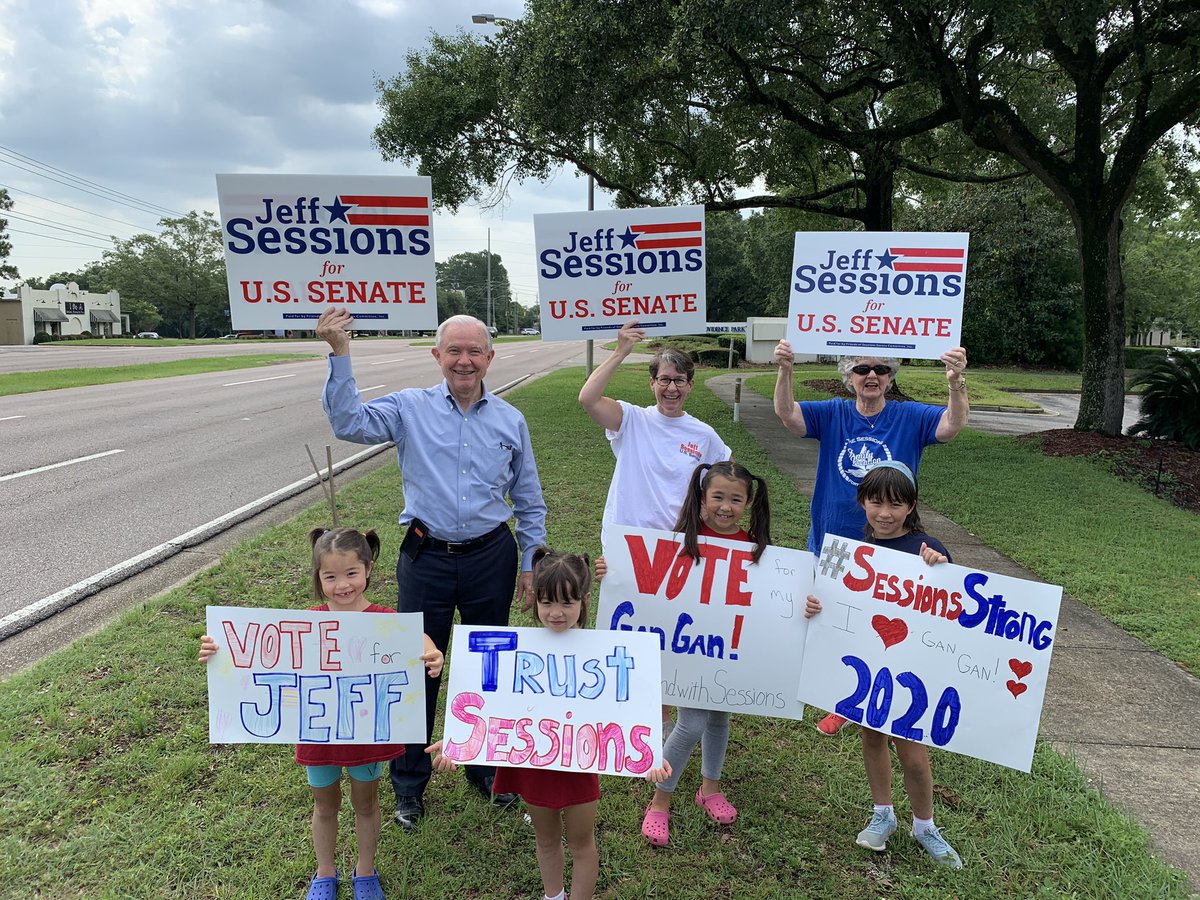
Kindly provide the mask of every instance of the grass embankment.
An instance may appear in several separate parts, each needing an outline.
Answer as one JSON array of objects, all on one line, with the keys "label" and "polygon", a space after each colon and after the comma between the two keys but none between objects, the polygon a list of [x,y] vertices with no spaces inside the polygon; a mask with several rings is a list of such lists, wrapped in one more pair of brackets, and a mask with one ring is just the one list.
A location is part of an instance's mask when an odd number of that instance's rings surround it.
[{"label": "grass embankment", "polygon": [[[5,861],[0,897],[302,898],[315,864],[309,840],[310,795],[288,747],[208,745],[204,671],[194,660],[206,604],[307,606],[306,530],[327,520],[317,505],[294,520],[262,534],[189,583],[128,613],[113,625],[0,685],[0,853]],[[681,781],[669,849],[655,852],[638,834],[650,788],[642,781],[606,777],[598,822],[602,898],[773,898],[1186,896],[1181,875],[1150,855],[1142,832],[1103,801],[1071,763],[1039,745],[1031,776],[948,753],[934,754],[938,821],[966,860],[963,872],[951,873],[930,863],[901,829],[887,854],[874,855],[853,845],[870,807],[856,736],[821,737],[810,724],[737,716],[733,724],[724,785],[742,817],[727,830],[711,826],[691,799],[700,777],[695,759]],[[516,813],[485,807],[457,774],[436,776],[426,796],[430,816],[412,836],[385,822],[378,859],[389,897],[540,897],[532,829]],[[602,434],[575,402],[582,374],[574,369],[536,381],[510,396],[528,417],[550,512],[549,541],[560,548],[595,552],[612,457]],[[807,503],[717,398],[699,384],[689,410],[718,427],[740,460],[771,483],[775,541],[800,547],[807,528]],[[393,466],[345,487],[340,500],[343,522],[381,529],[385,552],[371,593],[381,603],[393,602],[401,485]],[[620,371],[612,392],[640,403],[649,401],[645,370]],[[353,864],[349,808],[344,809],[338,861],[344,874]],[[962,457],[978,460],[979,449],[963,440]],[[388,810],[392,796],[385,778],[380,788]],[[1060,528],[1064,541],[1086,535]]]},{"label": "grass embankment", "polygon": [[[921,499],[986,542],[1070,594],[1195,675],[1200,676],[1200,555],[1178,549],[1200,547],[1200,517],[1110,475],[1103,460],[1050,458],[1008,436],[988,435],[968,427],[954,442],[922,456]],[[944,378],[940,370],[928,385],[905,370],[902,376],[905,392],[920,401],[945,404]],[[998,382],[1007,387],[1024,374],[985,369],[969,373],[973,405]],[[749,379],[748,387],[770,397],[776,380],[771,375]],[[829,397],[800,383],[809,375],[796,376],[797,400]],[[1046,390],[1056,376],[1029,373],[1030,390]]]},{"label": "grass embankment", "polygon": [[293,362],[316,358],[309,354],[257,354],[242,356],[201,358],[107,367],[75,368],[0,374],[0,396],[170,377],[267,366],[283,362]]}]

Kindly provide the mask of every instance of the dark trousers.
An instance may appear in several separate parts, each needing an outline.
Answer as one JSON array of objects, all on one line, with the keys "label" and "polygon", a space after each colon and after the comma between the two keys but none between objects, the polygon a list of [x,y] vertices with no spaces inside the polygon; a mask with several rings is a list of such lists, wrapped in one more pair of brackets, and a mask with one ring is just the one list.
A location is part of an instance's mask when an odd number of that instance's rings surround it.
[{"label": "dark trousers", "polygon": [[[422,612],[425,632],[442,652],[446,653],[456,608],[464,625],[507,625],[515,588],[518,558],[516,541],[507,527],[498,537],[471,553],[456,555],[426,547],[422,548],[414,561],[401,551],[397,566],[398,612]],[[405,745],[405,754],[390,761],[389,774],[396,796],[422,796],[431,775],[431,759],[423,750],[431,739],[441,678],[433,679],[426,677],[426,744]],[[467,777],[477,781],[494,772],[494,767],[467,765]]]}]

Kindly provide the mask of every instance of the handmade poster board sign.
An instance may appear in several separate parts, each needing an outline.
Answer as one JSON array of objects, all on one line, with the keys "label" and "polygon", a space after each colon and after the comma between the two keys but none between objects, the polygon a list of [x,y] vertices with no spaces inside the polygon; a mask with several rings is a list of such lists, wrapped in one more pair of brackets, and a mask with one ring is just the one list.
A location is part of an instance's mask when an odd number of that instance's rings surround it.
[{"label": "handmade poster board sign", "polygon": [[241,743],[387,744],[420,742],[426,739],[424,666],[419,657],[423,648],[423,622],[421,614],[351,613],[207,606],[206,631],[216,640],[219,650],[207,663],[210,743]]},{"label": "handmade poster board sign", "polygon": [[231,325],[235,329],[314,329],[318,316],[331,305],[341,305],[354,315],[354,327],[366,330],[434,329],[438,325],[430,178],[412,176],[246,175],[216,175],[229,292]]},{"label": "handmade poster board sign", "polygon": [[576,628],[558,634],[546,628],[511,628],[455,625],[443,735],[443,754],[456,762],[637,777],[661,765],[662,742],[658,647],[650,636]]},{"label": "handmade poster board sign", "polygon": [[804,706],[796,697],[808,624],[804,616],[805,600],[812,586],[813,554],[769,545],[757,563],[752,562],[752,544],[713,538],[698,538],[702,559],[698,565],[688,556],[679,557],[684,536],[672,532],[613,525],[604,553],[609,572],[602,582],[596,626],[624,633],[643,632],[653,635],[662,654],[662,702],[690,707],[793,719],[802,718]]},{"label": "handmade poster board sign", "polygon": [[650,338],[675,334],[704,334],[706,329],[705,277],[706,255],[703,206],[612,210],[534,215],[534,223],[537,258],[542,339],[550,342],[586,338],[610,339],[625,324],[636,321]]},{"label": "handmade poster board sign", "polygon": [[920,557],[827,534],[818,562],[813,593],[821,600],[823,611],[809,621],[799,698],[877,731],[1028,772],[1031,765],[1056,631],[1062,588],[947,563],[929,567]]},{"label": "handmade poster board sign", "polygon": [[874,356],[935,359],[960,344],[969,234],[961,233],[883,232],[801,232],[796,234],[786,335],[795,354]]}]

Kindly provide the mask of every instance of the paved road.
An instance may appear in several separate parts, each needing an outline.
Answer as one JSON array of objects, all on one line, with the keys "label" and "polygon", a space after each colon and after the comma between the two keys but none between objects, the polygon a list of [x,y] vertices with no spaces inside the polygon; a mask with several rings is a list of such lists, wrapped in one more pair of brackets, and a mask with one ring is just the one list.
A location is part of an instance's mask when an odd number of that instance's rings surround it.
[{"label": "paved road", "polygon": [[[11,396],[0,399],[0,520],[9,572],[0,600],[0,618],[312,474],[305,443],[324,465],[325,445],[331,445],[335,464],[365,448],[334,440],[318,402],[327,366],[316,354],[300,361],[269,367]],[[428,348],[397,341],[355,341],[353,352],[359,387],[366,398],[408,386],[429,386],[442,378]],[[487,383],[493,389],[511,380],[566,365],[581,365],[584,343],[534,343],[499,344]]]},{"label": "paved road", "polygon": [[[1072,427],[1078,414],[1079,398],[1078,394],[1062,393],[1023,393],[1019,395],[1037,404],[1044,410],[1040,413],[1027,413],[972,409],[970,416],[970,426],[992,433],[1013,435],[1055,429]],[[1136,421],[1140,414],[1140,398],[1136,395],[1126,395],[1123,422],[1123,430]]]}]

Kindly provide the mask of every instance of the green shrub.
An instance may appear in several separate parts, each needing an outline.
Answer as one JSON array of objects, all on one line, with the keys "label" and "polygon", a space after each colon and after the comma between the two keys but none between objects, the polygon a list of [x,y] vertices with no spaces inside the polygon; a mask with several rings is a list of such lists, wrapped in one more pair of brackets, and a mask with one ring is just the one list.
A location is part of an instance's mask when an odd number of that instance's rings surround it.
[{"label": "green shrub", "polygon": [[1175,352],[1170,355],[1152,360],[1132,379],[1130,387],[1142,387],[1141,418],[1128,429],[1126,433],[1178,441],[1191,450],[1200,450],[1200,353]]},{"label": "green shrub", "polygon": [[1125,368],[1130,369],[1145,369],[1152,361],[1166,358],[1168,347],[1125,347]]},{"label": "green shrub", "polygon": [[53,337],[50,333],[43,331],[35,332],[32,342],[34,344],[39,344],[53,341]]},{"label": "green shrub", "polygon": [[[727,367],[729,360],[729,349],[725,348],[707,348],[691,352],[694,361],[700,364],[719,367]],[[735,368],[740,363],[741,355],[735,348],[733,355],[733,364]]]},{"label": "green shrub", "polygon": [[94,337],[93,333],[89,330],[84,330],[78,335],[79,339],[91,339]]}]

